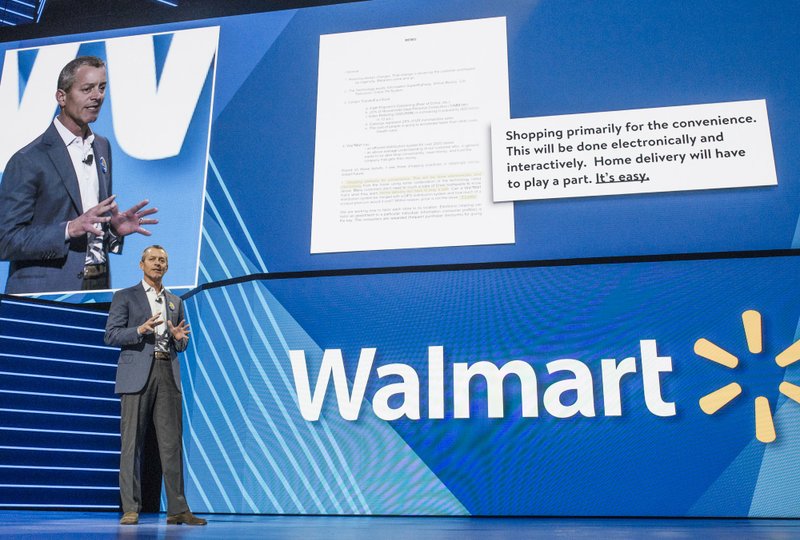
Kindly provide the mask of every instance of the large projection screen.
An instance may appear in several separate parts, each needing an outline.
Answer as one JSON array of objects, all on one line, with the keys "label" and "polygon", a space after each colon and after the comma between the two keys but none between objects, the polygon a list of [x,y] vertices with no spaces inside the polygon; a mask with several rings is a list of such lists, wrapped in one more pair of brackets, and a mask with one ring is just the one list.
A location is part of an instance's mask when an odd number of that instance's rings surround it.
[{"label": "large projection screen", "polygon": [[[128,236],[122,255],[111,255],[111,291],[34,291],[37,298],[75,303],[108,302],[114,290],[137,283],[141,248],[161,243],[171,255],[165,285],[184,296],[193,335],[182,361],[188,491],[194,510],[229,513],[798,517],[800,380],[798,369],[797,249],[800,245],[800,57],[795,52],[800,6],[797,2],[593,2],[542,0],[376,0],[0,43],[0,174],[13,153],[42,133],[55,115],[55,75],[62,64],[78,54],[95,54],[108,62],[108,100],[93,129],[109,138],[114,155],[114,188],[123,206],[148,198],[159,210],[151,237]],[[0,291],[5,289],[8,262],[0,262]]]},{"label": "large projection screen", "polygon": [[[214,236],[229,235],[247,264],[243,274],[471,263],[493,263],[794,249],[798,219],[797,132],[792,121],[800,107],[791,82],[798,72],[792,42],[797,6],[790,2],[766,5],[746,1],[726,10],[712,3],[646,5],[634,2],[585,5],[579,2],[391,2],[378,0],[98,33],[53,37],[3,44],[1,108],[4,120],[0,171],[12,153],[42,132],[55,112],[53,70],[71,54],[96,54],[108,60],[109,98],[94,129],[110,138],[114,155],[114,187],[123,206],[148,197],[161,219],[150,238],[130,236],[121,257],[111,256],[114,290],[135,280],[138,253],[151,239],[172,249],[170,286],[187,288],[235,275],[213,264]],[[77,295],[74,301],[109,297]]]}]

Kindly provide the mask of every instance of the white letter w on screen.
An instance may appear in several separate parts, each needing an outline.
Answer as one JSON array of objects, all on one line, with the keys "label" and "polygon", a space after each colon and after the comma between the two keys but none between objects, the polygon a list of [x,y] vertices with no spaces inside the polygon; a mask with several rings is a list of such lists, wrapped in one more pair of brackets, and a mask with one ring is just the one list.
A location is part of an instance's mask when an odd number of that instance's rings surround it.
[{"label": "white letter w on screen", "polygon": [[[115,137],[122,150],[132,157],[144,160],[152,160],[168,158],[179,154],[217,51],[219,27],[175,31],[172,37],[160,77],[157,81],[153,34],[107,39],[105,45],[111,106]],[[79,54],[81,42],[39,47],[26,81],[22,76],[19,50],[6,50],[0,82],[0,171],[4,170],[11,155],[44,131],[52,120],[56,109],[55,93],[60,69]]]},{"label": "white letter w on screen", "polygon": [[311,395],[309,374],[304,350],[289,350],[299,407],[303,418],[309,421],[318,421],[330,378],[333,375],[334,386],[340,413],[345,420],[357,420],[376,351],[376,348],[362,348],[351,395],[349,390],[343,362],[341,349],[325,349],[313,397]]},{"label": "white letter w on screen", "polygon": [[143,160],[163,159],[179,154],[210,67],[216,55],[219,32],[218,26],[174,32],[160,78],[156,81],[156,68],[153,35],[147,35],[108,39],[105,44],[108,63],[112,114],[117,142],[128,155]]},{"label": "white letter w on screen", "polygon": [[57,105],[55,98],[58,76],[63,66],[75,57],[79,49],[80,43],[70,43],[39,48],[25,85],[21,84],[22,75],[19,58],[20,50],[10,50],[5,52],[2,74],[0,78],[0,171],[4,170],[6,165],[12,154],[41,134],[52,121]]}]

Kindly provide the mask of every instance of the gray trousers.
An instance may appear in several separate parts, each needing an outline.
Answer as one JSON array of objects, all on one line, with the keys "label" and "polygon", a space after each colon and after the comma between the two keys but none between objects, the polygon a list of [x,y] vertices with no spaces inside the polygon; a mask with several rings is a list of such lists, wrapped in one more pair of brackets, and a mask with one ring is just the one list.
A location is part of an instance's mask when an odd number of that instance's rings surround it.
[{"label": "gray trousers", "polygon": [[141,461],[146,431],[151,417],[155,428],[163,474],[164,485],[167,496],[167,512],[171,515],[189,510],[184,493],[182,453],[182,423],[181,394],[178,390],[174,380],[170,361],[154,359],[148,380],[143,390],[136,394],[121,394],[121,448],[119,481],[123,512],[140,512],[142,507],[141,484]]}]

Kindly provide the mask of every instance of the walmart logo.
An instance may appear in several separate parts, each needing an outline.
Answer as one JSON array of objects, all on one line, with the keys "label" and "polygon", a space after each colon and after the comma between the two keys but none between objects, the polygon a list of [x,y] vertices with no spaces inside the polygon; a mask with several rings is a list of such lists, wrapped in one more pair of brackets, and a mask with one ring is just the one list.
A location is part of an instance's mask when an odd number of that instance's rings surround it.
[{"label": "walmart logo", "polygon": [[[757,396],[754,403],[755,417],[755,433],[758,440],[763,443],[769,443],[776,440],[776,432],[768,397]],[[714,414],[738,397],[742,392],[742,386],[735,381],[706,395],[699,400],[700,408],[708,415]],[[734,370],[739,364],[739,358],[705,338],[696,340],[694,350],[697,355]],[[749,310],[741,314],[749,353],[758,354],[763,351],[762,328],[762,317],[758,311]],[[777,365],[784,368],[800,360],[800,339],[775,357]],[[800,386],[784,381],[779,384],[779,391],[787,397],[800,404]]]}]

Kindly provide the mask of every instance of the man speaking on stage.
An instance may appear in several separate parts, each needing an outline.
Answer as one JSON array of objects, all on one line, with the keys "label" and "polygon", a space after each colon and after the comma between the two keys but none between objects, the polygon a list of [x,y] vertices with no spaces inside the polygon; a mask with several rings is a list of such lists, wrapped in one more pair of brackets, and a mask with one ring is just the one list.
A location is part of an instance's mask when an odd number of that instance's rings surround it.
[{"label": "man speaking on stage", "polygon": [[146,431],[151,419],[155,427],[167,501],[167,524],[205,525],[207,521],[191,513],[184,494],[182,451],[182,396],[180,378],[180,365],[177,354],[187,348],[190,331],[185,321],[181,299],[164,288],[162,280],[168,268],[168,255],[162,246],[154,245],[144,250],[140,264],[144,279],[132,287],[118,291],[114,294],[106,326],[105,344],[121,347],[116,377],[115,392],[121,395],[121,449],[119,478],[123,515],[120,523],[124,525],[137,525],[142,505],[141,484],[141,459]]},{"label": "man speaking on stage", "polygon": [[121,253],[123,238],[131,233],[150,234],[142,225],[157,224],[158,220],[145,217],[158,211],[154,208],[143,209],[149,202],[146,198],[123,213],[119,211],[112,188],[111,152],[108,140],[92,132],[89,125],[97,119],[104,101],[107,83],[106,68],[102,59],[92,56],[81,56],[69,62],[60,72],[55,97],[61,111],[43,134],[13,155],[7,164],[0,183],[0,260],[10,261],[6,293],[37,293],[108,289],[111,284],[108,254]]}]

